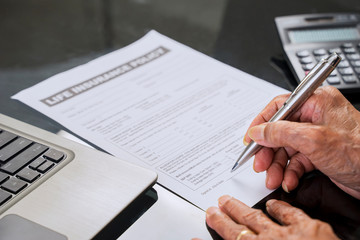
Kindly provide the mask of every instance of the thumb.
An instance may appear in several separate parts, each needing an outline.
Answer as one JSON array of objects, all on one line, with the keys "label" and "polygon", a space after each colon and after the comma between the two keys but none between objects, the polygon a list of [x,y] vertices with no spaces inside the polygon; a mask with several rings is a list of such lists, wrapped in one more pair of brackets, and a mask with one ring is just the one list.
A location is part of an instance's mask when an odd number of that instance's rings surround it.
[{"label": "thumb", "polygon": [[276,122],[270,122],[261,124],[250,128],[248,134],[251,139],[257,143],[263,146],[272,148],[285,147],[290,147],[296,150],[301,152],[306,149],[299,149],[299,148],[313,144],[317,136],[323,136],[318,132],[321,131],[319,126],[308,123],[304,123],[285,121],[278,121]]}]

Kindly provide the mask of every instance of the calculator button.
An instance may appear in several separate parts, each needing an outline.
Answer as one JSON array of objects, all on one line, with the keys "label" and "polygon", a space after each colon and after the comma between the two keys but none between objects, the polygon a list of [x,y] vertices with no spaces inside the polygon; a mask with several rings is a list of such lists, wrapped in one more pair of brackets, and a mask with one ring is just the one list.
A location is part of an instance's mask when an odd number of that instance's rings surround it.
[{"label": "calculator button", "polygon": [[331,72],[329,76],[334,77],[332,76],[337,76],[338,75],[336,70],[335,70]]},{"label": "calculator button", "polygon": [[313,54],[316,56],[322,56],[327,55],[327,51],[324,49],[317,49],[313,51]]},{"label": "calculator button", "polygon": [[349,54],[351,54],[356,53],[356,49],[352,47],[350,48],[345,48],[343,49],[344,53]]},{"label": "calculator button", "polygon": [[355,67],[354,70],[357,74],[360,74],[360,67]]},{"label": "calculator button", "polygon": [[358,54],[347,54],[346,57],[350,60],[360,60],[360,55]]},{"label": "calculator button", "polygon": [[351,65],[355,67],[360,67],[360,60],[355,60],[357,61],[351,61]]},{"label": "calculator button", "polygon": [[328,51],[330,54],[334,53],[338,53],[338,54],[342,52],[340,48],[331,48],[333,49],[329,49]]},{"label": "calculator button", "polygon": [[310,52],[307,50],[301,50],[303,51],[298,51],[296,54],[297,57],[301,58],[310,56]]},{"label": "calculator button", "polygon": [[350,66],[349,62],[347,60],[344,60],[340,61],[337,67],[342,68],[346,68]]},{"label": "calculator button", "polygon": [[321,60],[326,58],[327,56],[328,58],[328,55],[325,55],[321,56],[315,56],[315,57],[317,61],[321,61]]},{"label": "calculator button", "polygon": [[308,64],[313,63],[313,61],[312,57],[303,57],[305,58],[301,58],[299,59],[300,63],[304,64]]},{"label": "calculator button", "polygon": [[341,53],[339,53],[338,56],[342,58],[340,59],[346,59],[346,58],[345,54]]},{"label": "calculator button", "polygon": [[343,43],[341,46],[344,48],[349,48],[353,47],[353,44],[351,43]]},{"label": "calculator button", "polygon": [[340,78],[337,76],[333,76],[335,77],[328,77],[326,81],[330,84],[333,85],[340,84]]},{"label": "calculator button", "polygon": [[356,83],[357,81],[357,80],[356,76],[352,75],[348,75],[350,76],[343,76],[343,79],[345,83]]},{"label": "calculator button", "polygon": [[304,71],[308,71],[312,69],[313,67],[314,69],[315,64],[313,63],[309,63],[311,64],[306,64],[302,66]]},{"label": "calculator button", "polygon": [[341,75],[352,75],[354,73],[352,68],[348,67],[349,68],[339,68],[338,70]]}]

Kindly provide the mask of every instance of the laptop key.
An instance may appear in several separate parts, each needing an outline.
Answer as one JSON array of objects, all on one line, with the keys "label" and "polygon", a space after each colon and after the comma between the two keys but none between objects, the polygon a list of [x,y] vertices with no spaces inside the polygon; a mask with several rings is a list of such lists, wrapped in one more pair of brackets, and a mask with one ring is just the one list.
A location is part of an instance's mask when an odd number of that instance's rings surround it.
[{"label": "laptop key", "polygon": [[12,175],[13,175],[25,166],[30,163],[30,162],[41,154],[49,148],[39,143],[35,143],[24,151],[22,152],[18,155],[2,166],[1,167],[0,169]]},{"label": "laptop key", "polygon": [[5,131],[2,131],[0,134],[0,148],[2,147],[13,140],[17,137],[15,134]]},{"label": "laptop key", "polygon": [[42,173],[44,173],[50,169],[53,165],[55,165],[54,163],[50,161],[46,161],[46,162],[39,166],[37,170]]},{"label": "laptop key", "polygon": [[11,178],[1,185],[1,188],[10,192],[14,194],[18,193],[19,192],[27,186],[27,183],[21,180],[14,177],[11,177]]},{"label": "laptop key", "polygon": [[64,155],[65,154],[60,151],[53,149],[49,149],[44,155],[44,157],[52,161],[57,163],[58,162],[62,160],[64,156]]},{"label": "laptop key", "polygon": [[6,180],[10,177],[8,174],[1,172],[0,173],[0,183],[4,182]]},{"label": "laptop key", "polygon": [[31,169],[36,169],[42,164],[46,161],[42,156],[41,156],[37,158],[32,162],[31,163],[29,166]]},{"label": "laptop key", "polygon": [[0,209],[2,212],[2,206],[16,198],[18,194],[27,192],[28,187],[30,186],[39,179],[40,179],[58,165],[58,163],[66,158],[66,154],[63,152],[27,138],[4,129],[0,128]]},{"label": "laptop key", "polygon": [[13,196],[11,194],[5,191],[0,189],[0,205],[4,204],[4,203],[8,200]]},{"label": "laptop key", "polygon": [[7,145],[3,148],[0,151],[0,162],[4,162],[6,161],[19,152],[29,146],[32,142],[30,140],[20,137],[19,138]]},{"label": "laptop key", "polygon": [[35,181],[41,174],[33,170],[28,168],[25,168],[21,170],[16,176],[25,181],[29,183],[31,183]]}]

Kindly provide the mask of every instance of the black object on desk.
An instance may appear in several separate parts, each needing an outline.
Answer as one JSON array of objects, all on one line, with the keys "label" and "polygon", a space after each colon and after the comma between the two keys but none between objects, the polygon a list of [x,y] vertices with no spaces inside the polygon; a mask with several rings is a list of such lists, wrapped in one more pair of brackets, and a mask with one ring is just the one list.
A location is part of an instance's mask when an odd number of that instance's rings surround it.
[{"label": "black object on desk", "polygon": [[335,184],[329,180],[329,178],[318,171],[314,171],[307,174],[300,180],[299,185],[295,191],[288,193],[284,192],[282,189],[278,189],[255,205],[254,208],[262,209],[266,209],[265,202],[270,199],[278,199],[289,203],[293,206],[304,210],[310,217],[321,220],[328,223],[332,226],[335,233],[342,239],[360,239],[360,207],[359,200],[352,197],[341,190]]}]

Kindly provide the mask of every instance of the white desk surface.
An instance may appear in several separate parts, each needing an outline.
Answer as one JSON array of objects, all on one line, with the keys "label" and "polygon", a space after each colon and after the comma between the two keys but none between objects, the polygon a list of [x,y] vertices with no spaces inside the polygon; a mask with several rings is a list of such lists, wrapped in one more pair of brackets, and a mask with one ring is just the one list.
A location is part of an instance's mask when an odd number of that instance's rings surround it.
[{"label": "white desk surface", "polygon": [[158,196],[158,200],[126,231],[117,240],[132,240],[137,239],[160,240],[164,239],[178,240],[191,239],[195,237],[205,240],[212,239],[206,227],[205,220],[205,212],[186,201],[159,185],[155,183],[154,188],[157,192]]}]

